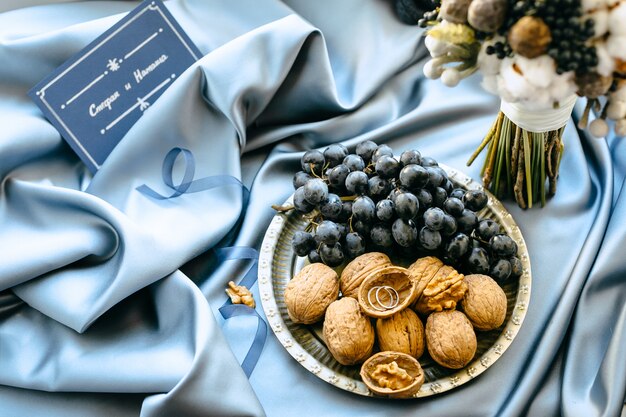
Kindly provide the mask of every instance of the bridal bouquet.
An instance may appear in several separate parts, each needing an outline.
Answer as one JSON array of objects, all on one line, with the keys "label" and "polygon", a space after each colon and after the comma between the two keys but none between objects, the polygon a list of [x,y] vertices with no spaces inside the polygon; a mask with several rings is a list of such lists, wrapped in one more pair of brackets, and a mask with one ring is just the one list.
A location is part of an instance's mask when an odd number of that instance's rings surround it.
[{"label": "bridal bouquet", "polygon": [[[588,130],[595,137],[605,137],[610,131],[609,119],[616,135],[626,135],[626,0],[443,0],[433,3],[433,10],[427,11],[417,24],[427,28],[425,42],[432,58],[423,66],[427,78],[438,79],[451,88],[476,71],[481,72],[483,88],[501,98],[501,109],[492,127],[469,161],[468,166],[486,147],[487,156],[481,173],[484,185],[499,197],[513,196],[522,209],[540,201],[543,207],[547,197],[555,193],[560,160],[564,149],[562,138],[563,131],[578,96],[586,98],[587,104],[578,128]],[[588,117],[592,108],[600,115],[589,124]]]}]

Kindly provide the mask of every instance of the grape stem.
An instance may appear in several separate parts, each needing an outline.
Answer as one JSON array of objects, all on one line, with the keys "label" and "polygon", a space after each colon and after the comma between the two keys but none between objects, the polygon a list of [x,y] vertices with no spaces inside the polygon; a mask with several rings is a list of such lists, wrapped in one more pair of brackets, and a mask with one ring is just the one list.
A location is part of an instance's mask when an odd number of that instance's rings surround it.
[{"label": "grape stem", "polygon": [[294,209],[294,206],[290,204],[284,205],[277,205],[275,204],[270,207],[274,210],[282,213],[290,211]]}]

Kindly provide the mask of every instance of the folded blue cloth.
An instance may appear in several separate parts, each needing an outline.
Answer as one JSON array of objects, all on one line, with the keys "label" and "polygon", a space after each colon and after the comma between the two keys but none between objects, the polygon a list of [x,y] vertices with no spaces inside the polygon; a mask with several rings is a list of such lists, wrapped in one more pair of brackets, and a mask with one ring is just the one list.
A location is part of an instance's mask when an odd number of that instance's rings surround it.
[{"label": "folded blue cloth", "polygon": [[[258,321],[250,316],[217,321],[227,282],[244,274],[246,265],[236,261],[213,265],[210,249],[226,245],[258,247],[273,215],[271,204],[282,203],[292,192],[291,177],[298,169],[301,152],[339,141],[352,148],[365,138],[388,144],[397,152],[413,147],[478,179],[478,165],[465,169],[465,161],[488,129],[498,109],[498,100],[483,92],[475,78],[452,90],[422,78],[421,67],[426,56],[419,29],[396,20],[393,2],[349,0],[339,2],[175,0],[165,3],[204,55],[149,108],[93,177],[25,94],[32,86],[114,23],[138,3],[113,1],[54,4],[0,13],[0,279],[0,416],[176,416],[237,415],[304,416],[396,415],[617,416],[622,410],[626,388],[626,300],[624,242],[626,143],[621,139],[598,140],[579,134],[571,122],[566,129],[566,148],[557,195],[544,209],[523,211],[510,202],[505,203],[524,233],[533,268],[533,287],[527,317],[512,345],[498,362],[475,380],[444,395],[404,402],[365,398],[332,387],[301,367],[270,333],[257,367],[248,380],[238,364],[252,342]],[[163,195],[171,195],[160,174],[166,154],[175,147],[191,150],[196,162],[195,179],[225,174],[241,180],[252,192],[246,208],[240,187],[222,187],[159,201],[136,190],[144,184]],[[174,179],[182,178],[184,166],[175,164]],[[245,207],[243,224],[236,224]]]}]

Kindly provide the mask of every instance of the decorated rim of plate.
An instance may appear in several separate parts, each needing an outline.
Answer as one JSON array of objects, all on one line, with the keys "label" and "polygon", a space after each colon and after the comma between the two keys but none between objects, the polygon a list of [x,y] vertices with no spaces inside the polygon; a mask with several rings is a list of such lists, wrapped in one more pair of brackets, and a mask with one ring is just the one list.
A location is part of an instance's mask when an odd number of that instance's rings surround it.
[{"label": "decorated rim of plate", "polygon": [[[486,192],[489,198],[486,210],[491,211],[509,236],[516,242],[524,272],[520,278],[511,315],[493,344],[486,351],[463,368],[448,376],[424,383],[414,398],[425,397],[445,392],[471,381],[495,363],[508,348],[517,335],[526,315],[530,299],[531,285],[531,268],[527,247],[521,232],[511,215],[497,198],[481,185],[463,173],[443,164],[438,164],[447,172],[450,179],[468,190],[480,190]],[[277,241],[283,230],[287,219],[285,215],[277,213],[272,220],[263,239],[259,259],[258,274],[261,303],[271,329],[279,341],[291,356],[305,368],[319,378],[339,388],[364,396],[375,396],[362,381],[334,371],[316,358],[295,340],[284,321],[274,295],[272,276],[272,267]],[[286,205],[292,202],[293,194],[285,201]]]}]

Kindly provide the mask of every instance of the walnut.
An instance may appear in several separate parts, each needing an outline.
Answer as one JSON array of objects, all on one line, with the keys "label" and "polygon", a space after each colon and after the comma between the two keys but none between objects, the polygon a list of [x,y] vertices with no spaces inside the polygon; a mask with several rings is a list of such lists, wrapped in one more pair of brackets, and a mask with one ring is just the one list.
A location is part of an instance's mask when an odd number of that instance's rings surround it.
[{"label": "walnut", "polygon": [[416,301],[415,308],[418,313],[425,315],[435,311],[441,311],[445,309],[454,309],[457,303],[464,295],[467,289],[467,285],[464,281],[464,275],[459,273],[452,267],[444,265],[437,272],[432,279],[428,282],[421,295]]},{"label": "walnut", "polygon": [[236,285],[233,281],[228,282],[229,288],[226,288],[225,291],[230,298],[233,304],[244,304],[251,308],[255,308],[255,302],[252,294],[250,290],[244,286],[240,286]]},{"label": "walnut", "polygon": [[393,265],[386,254],[378,252],[370,252],[359,256],[348,263],[341,274],[340,284],[342,295],[346,297],[358,298],[358,291],[359,287],[365,278],[372,272],[383,267]]},{"label": "walnut", "polygon": [[339,297],[339,283],[337,273],[331,268],[321,263],[315,263],[305,266],[287,285],[284,294],[285,303],[289,317],[296,323],[311,324],[316,322],[322,319],[328,306]]},{"label": "walnut", "polygon": [[375,395],[393,398],[407,398],[415,396],[423,384],[425,378],[424,373],[418,361],[413,357],[403,353],[386,351],[377,353],[371,357],[362,365],[360,373],[362,380]]},{"label": "walnut", "polygon": [[516,53],[524,57],[531,59],[542,55],[547,51],[548,47],[552,40],[550,28],[541,18],[532,16],[524,16],[515,23],[509,30],[507,38],[512,50]]},{"label": "walnut", "polygon": [[447,310],[440,312],[435,312],[429,315],[425,328],[427,349],[430,355],[435,362],[444,367],[454,369],[458,369],[462,368],[470,362],[476,353],[477,343],[476,335],[469,320],[462,312],[455,310]]},{"label": "walnut", "polygon": [[409,354],[417,359],[421,357],[425,349],[424,327],[421,321],[415,312],[407,308],[386,319],[378,319],[376,323],[376,332],[379,347],[381,351],[395,351]]},{"label": "walnut", "polygon": [[495,329],[501,326],[505,320],[507,309],[507,300],[506,295],[500,286],[489,276],[477,274],[465,276],[468,289],[464,297],[460,302],[460,306],[474,327],[479,330],[487,331]]},{"label": "walnut", "polygon": [[333,357],[340,363],[344,365],[353,365],[362,362],[370,356],[372,352],[375,340],[374,329],[369,318],[362,313],[358,301],[350,297],[345,297],[331,303],[327,310],[323,326],[323,336],[327,346]]},{"label": "walnut", "polygon": [[444,266],[443,262],[435,257],[430,256],[426,257],[420,258],[413,263],[408,268],[413,280],[416,281],[416,301],[420,296],[427,285],[439,270],[440,268]]},{"label": "walnut", "polygon": [[358,301],[364,313],[371,317],[378,318],[387,318],[404,309],[410,305],[415,298],[415,291],[416,285],[410,273],[407,269],[396,266],[389,266],[376,270],[366,277],[359,288],[358,297]]}]

